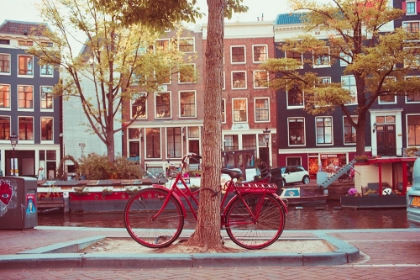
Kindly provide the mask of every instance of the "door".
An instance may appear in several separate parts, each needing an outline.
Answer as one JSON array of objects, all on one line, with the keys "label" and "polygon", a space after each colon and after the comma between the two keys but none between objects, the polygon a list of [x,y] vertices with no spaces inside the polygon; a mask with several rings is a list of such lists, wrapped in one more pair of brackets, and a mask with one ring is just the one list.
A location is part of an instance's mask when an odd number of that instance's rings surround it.
[{"label": "door", "polygon": [[385,124],[381,125],[377,125],[376,129],[377,133],[377,154],[383,156],[396,156],[396,144],[395,125],[393,124]]}]

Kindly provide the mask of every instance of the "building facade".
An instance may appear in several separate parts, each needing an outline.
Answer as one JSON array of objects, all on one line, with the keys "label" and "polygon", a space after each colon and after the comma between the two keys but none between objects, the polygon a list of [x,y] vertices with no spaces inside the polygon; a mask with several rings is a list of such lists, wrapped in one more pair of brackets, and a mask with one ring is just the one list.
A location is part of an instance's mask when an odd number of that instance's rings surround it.
[{"label": "building facade", "polygon": [[[61,155],[61,115],[62,111],[61,104],[61,98],[53,98],[52,93],[52,87],[59,82],[59,72],[50,65],[39,66],[37,57],[30,55],[25,51],[33,45],[33,41],[29,39],[28,35],[35,36],[41,36],[41,30],[48,28],[45,24],[7,20],[0,27],[0,168],[3,175],[39,176],[46,178],[54,178]],[[17,135],[18,141],[17,145],[12,149],[10,137],[13,134]],[[52,42],[44,41],[45,46],[53,46]]]}]

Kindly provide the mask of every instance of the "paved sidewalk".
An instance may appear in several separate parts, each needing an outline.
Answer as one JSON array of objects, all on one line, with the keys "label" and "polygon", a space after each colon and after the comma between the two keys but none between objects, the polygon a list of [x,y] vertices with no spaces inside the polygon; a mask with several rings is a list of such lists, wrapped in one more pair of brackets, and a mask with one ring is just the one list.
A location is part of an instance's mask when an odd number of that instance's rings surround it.
[{"label": "paved sidewalk", "polygon": [[[337,250],[330,253],[300,254],[267,254],[263,255],[254,252],[249,254],[220,256],[224,254],[201,254],[201,256],[165,255],[156,254],[145,256],[107,253],[93,254],[67,253],[77,251],[74,244],[90,243],[103,237],[129,237],[125,229],[60,227],[46,227],[40,226],[33,229],[19,230],[0,230],[0,279],[55,279],[59,278],[80,279],[133,279],[217,279],[221,278],[238,279],[293,279],[305,277],[307,279],[323,278],[328,279],[417,279],[420,274],[420,229],[337,230],[295,231],[285,231],[281,238],[286,240],[291,239],[300,240],[323,239],[335,246]],[[343,254],[346,255],[347,261],[343,261]],[[55,250],[59,253],[47,253]]]}]

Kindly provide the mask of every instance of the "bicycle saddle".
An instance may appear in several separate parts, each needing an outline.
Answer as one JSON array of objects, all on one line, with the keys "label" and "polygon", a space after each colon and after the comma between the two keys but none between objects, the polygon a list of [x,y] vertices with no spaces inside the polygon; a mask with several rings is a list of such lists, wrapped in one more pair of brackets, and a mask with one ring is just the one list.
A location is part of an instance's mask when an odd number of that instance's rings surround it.
[{"label": "bicycle saddle", "polygon": [[221,173],[229,175],[232,179],[239,179],[242,175],[242,171],[238,168],[222,168]]}]

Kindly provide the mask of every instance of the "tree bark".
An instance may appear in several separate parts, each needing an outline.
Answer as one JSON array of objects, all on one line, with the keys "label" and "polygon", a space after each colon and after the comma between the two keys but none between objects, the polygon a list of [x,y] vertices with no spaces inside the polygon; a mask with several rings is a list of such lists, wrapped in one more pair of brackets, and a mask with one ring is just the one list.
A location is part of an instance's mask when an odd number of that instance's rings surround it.
[{"label": "tree bark", "polygon": [[226,0],[207,0],[208,8],[208,30],[206,52],[206,73],[204,103],[204,128],[202,150],[202,169],[201,186],[197,225],[194,233],[187,243],[189,245],[193,245],[203,247],[206,249],[214,249],[219,250],[223,248],[222,242],[220,236],[221,223],[220,214],[220,202],[221,196],[220,189],[221,151],[221,113],[222,91],[223,51],[224,29],[224,8],[226,4]]}]

